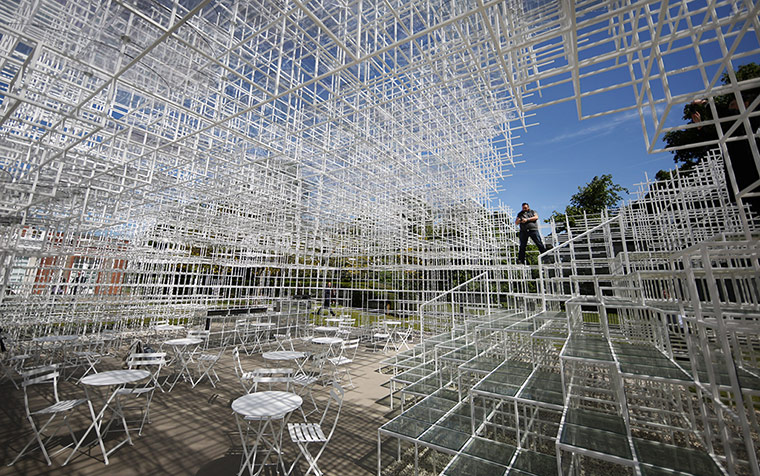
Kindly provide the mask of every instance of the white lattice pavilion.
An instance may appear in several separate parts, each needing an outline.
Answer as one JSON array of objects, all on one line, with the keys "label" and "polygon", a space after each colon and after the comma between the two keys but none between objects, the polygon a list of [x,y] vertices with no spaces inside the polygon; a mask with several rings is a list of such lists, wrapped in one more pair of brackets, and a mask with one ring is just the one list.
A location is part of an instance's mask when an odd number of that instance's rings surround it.
[{"label": "white lattice pavilion", "polygon": [[[582,470],[590,457],[637,474],[688,474],[695,468],[669,466],[667,460],[694,459],[717,474],[758,474],[758,399],[760,395],[760,305],[757,218],[746,202],[760,195],[760,152],[756,142],[760,78],[738,81],[734,70],[760,58],[760,4],[752,1],[605,1],[493,0],[489,1],[3,0],[0,9],[0,324],[14,342],[59,329],[80,333],[145,328],[166,318],[193,324],[234,309],[294,310],[283,327],[301,329],[312,324],[303,297],[320,299],[329,283],[337,288],[338,306],[364,313],[367,328],[385,311],[400,319],[423,339],[406,364],[436,368],[436,391],[413,379],[397,382],[418,405],[457,394],[442,418],[471,408],[472,425],[459,446],[441,444],[434,433],[445,421],[432,422],[420,435],[403,434],[393,419],[381,432],[452,456],[441,474],[459,474],[463,465],[482,465],[491,474],[516,474],[534,457],[567,474]],[[637,200],[618,211],[580,218],[551,235],[554,246],[533,269],[514,265],[516,234],[512,209],[487,207],[507,176],[519,173],[518,135],[548,106],[572,100],[579,120],[634,110],[639,114],[646,152],[658,152],[665,133],[683,128],[682,106],[702,98],[717,118],[715,100],[727,94],[736,101],[735,115],[684,127],[715,128],[718,138],[699,145],[715,148],[697,170],[657,184],[642,183]],[[599,426],[621,428],[607,448],[584,446],[573,434],[589,439]],[[492,392],[485,387],[514,361],[515,394]],[[485,438],[512,456],[503,462],[466,451]],[[541,380],[560,400],[542,401],[522,392]],[[748,154],[731,157],[729,144],[746,141]],[[738,161],[757,176],[735,177]],[[654,211],[666,220],[652,223]]]}]

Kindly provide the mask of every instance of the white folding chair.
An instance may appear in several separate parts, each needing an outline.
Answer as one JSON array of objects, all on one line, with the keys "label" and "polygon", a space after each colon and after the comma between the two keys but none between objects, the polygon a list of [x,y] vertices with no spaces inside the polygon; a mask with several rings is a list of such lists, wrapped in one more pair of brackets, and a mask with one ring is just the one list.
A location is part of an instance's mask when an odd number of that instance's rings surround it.
[{"label": "white folding chair", "polygon": [[320,354],[315,354],[311,356],[309,361],[305,366],[304,372],[295,374],[292,379],[293,391],[297,394],[303,397],[306,392],[315,409],[306,414],[301,405],[301,411],[304,419],[313,412],[318,411],[318,406],[313,395],[313,385],[322,380],[323,376],[324,368],[327,362],[328,354],[329,353],[325,352]]},{"label": "white folding chair", "polygon": [[396,333],[394,341],[394,346],[397,351],[400,351],[402,346],[408,350],[411,348],[408,342],[411,338],[413,330],[412,326],[409,326],[402,330],[396,330]]},{"label": "white folding chair", "polygon": [[349,339],[352,333],[355,329],[354,324],[354,319],[350,318],[343,318],[338,325],[337,337],[345,339]]},{"label": "white folding chair", "polygon": [[[201,339],[202,343],[197,347],[198,352],[199,351],[208,349],[208,344],[210,335],[210,331],[206,330],[189,330],[187,333],[187,338],[192,338]],[[191,359],[193,356],[191,354]]]},{"label": "white folding chair", "polygon": [[[234,359],[233,365],[236,375],[241,385],[246,393],[251,393],[254,385],[253,380],[254,375],[253,372],[247,371],[244,370],[240,359],[240,352],[237,346],[232,350],[233,361]],[[249,382],[250,384],[245,383]]]},{"label": "white folding chair", "polygon": [[252,391],[257,393],[259,384],[267,384],[267,390],[273,390],[273,386],[279,384],[284,384],[284,391],[290,391],[294,369],[290,368],[258,368],[251,371]]},{"label": "white folding chair", "polygon": [[4,358],[0,358],[0,366],[3,374],[0,378],[0,383],[5,379],[9,379],[16,389],[20,388],[15,378],[22,373],[26,360],[32,357],[30,354],[21,353],[21,354],[6,356]]},{"label": "white folding chair", "polygon": [[[48,465],[52,465],[46,446],[57,433],[61,426],[65,423],[72,439],[72,444],[76,443],[76,438],[68,420],[68,416],[73,409],[88,401],[84,399],[60,400],[58,393],[58,381],[59,373],[56,365],[50,365],[22,372],[23,380],[22,385],[24,393],[25,413],[33,431],[34,435],[27,444],[9,465],[13,465],[27,450],[36,440],[43,454]],[[42,408],[34,410],[30,407],[29,386],[52,383],[54,401]],[[58,414],[64,414],[63,421],[50,436],[45,436],[44,432]],[[52,455],[64,451],[65,447]],[[42,419],[47,418],[42,424]],[[38,417],[41,421],[35,421]]]},{"label": "white folding chair", "polygon": [[284,334],[276,334],[274,335],[276,346],[276,351],[295,351],[294,347],[290,332]]},{"label": "white folding chair", "polygon": [[389,345],[391,345],[391,335],[385,323],[383,323],[381,330],[376,331],[373,335],[373,339],[374,350],[376,351],[379,344],[382,343],[383,345],[383,353],[387,352]]},{"label": "white folding chair", "polygon": [[158,353],[133,353],[127,358],[127,363],[130,370],[139,369],[147,370],[151,372],[151,377],[145,385],[132,387],[128,387],[118,390],[117,396],[145,396],[146,400],[144,406],[141,407],[142,415],[138,435],[141,436],[144,426],[146,422],[150,423],[150,406],[156,387],[161,388],[158,380],[161,370],[166,363],[166,353],[162,352]]},{"label": "white folding chair", "polygon": [[[344,390],[337,382],[333,382],[333,387],[330,392],[330,397],[324,412],[319,423],[287,423],[288,431],[291,439],[298,447],[301,453],[293,462],[288,472],[290,475],[302,455],[310,465],[304,476],[306,476],[313,471],[316,476],[320,476],[324,473],[317,467],[317,462],[327,446],[337,426],[344,398]],[[331,408],[335,411],[334,419],[330,429],[329,434],[325,435],[324,431],[326,420]],[[311,453],[308,446],[313,444],[321,444],[321,448],[315,453]]]},{"label": "white folding chair", "polygon": [[340,355],[339,356],[328,359],[335,369],[334,373],[334,377],[336,381],[340,382],[340,370],[342,367],[344,375],[348,376],[350,388],[354,387],[349,369],[350,365],[354,362],[360,339],[358,338],[342,342]]},{"label": "white folding chair", "polygon": [[221,346],[217,354],[206,353],[202,353],[196,356],[198,373],[199,377],[192,385],[194,388],[205,376],[214,388],[216,388],[214,378],[218,383],[220,380],[219,375],[215,372],[214,367],[221,358],[226,349],[226,346]]}]

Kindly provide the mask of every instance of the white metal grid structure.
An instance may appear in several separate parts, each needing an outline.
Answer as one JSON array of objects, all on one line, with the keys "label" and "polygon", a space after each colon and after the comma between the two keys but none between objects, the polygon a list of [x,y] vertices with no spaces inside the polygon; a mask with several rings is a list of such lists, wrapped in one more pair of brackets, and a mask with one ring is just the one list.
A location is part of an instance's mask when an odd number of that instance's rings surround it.
[{"label": "white metal grid structure", "polygon": [[[276,332],[299,331],[309,307],[294,303],[299,295],[321,298],[331,283],[339,306],[390,313],[430,331],[448,332],[423,344],[424,381],[398,376],[410,395],[436,394],[437,403],[466,395],[471,386],[486,402],[494,396],[477,381],[495,356],[516,361],[487,371],[521,381],[517,392],[504,398],[516,413],[470,414],[470,425],[497,423],[519,434],[509,458],[496,467],[519,469],[548,457],[561,470],[582,467],[587,457],[621,465],[638,474],[656,465],[648,457],[693,436],[720,472],[757,474],[757,421],[752,383],[757,375],[756,225],[742,202],[759,194],[760,156],[755,140],[759,79],[739,80],[733,70],[759,57],[758,4],[750,0],[682,1],[585,0],[372,1],[156,0],[117,1],[6,0],[0,6],[0,286],[3,328],[15,343],[51,333],[105,336],[104,330],[140,333],[154,323],[197,323],[208,314],[266,307],[295,309],[296,317],[278,315]],[[622,214],[578,218],[542,262],[540,277],[510,264],[516,238],[510,209],[488,210],[484,205],[518,161],[516,135],[536,109],[573,100],[580,119],[636,109],[648,150],[653,151],[683,104],[703,99],[713,113],[689,128],[714,127],[720,157],[728,163],[748,163],[751,173],[740,182],[729,165],[724,176],[716,154],[693,174],[678,175],[657,190],[643,186],[641,199]],[[614,423],[626,451],[612,456],[546,429],[584,433],[596,394],[604,394],[602,422]],[[634,361],[628,342],[688,371],[689,380],[647,378],[622,368]],[[561,388],[564,404],[530,398],[543,380]],[[467,404],[452,400],[441,407],[447,424],[460,421]],[[664,428],[648,415],[662,417],[671,439],[654,446],[644,435]],[[715,103],[726,94],[734,96],[735,112],[719,117]],[[555,442],[556,458],[536,450],[547,441]],[[456,393],[438,389],[458,376]],[[724,192],[728,186],[739,200],[735,206]],[[658,403],[654,410],[641,403],[649,397]],[[433,446],[461,456],[438,440]],[[678,325],[659,326],[673,314]],[[739,158],[733,144],[748,144]],[[655,210],[667,220],[648,220]]]},{"label": "white metal grid structure", "polygon": [[[430,458],[430,449],[443,456],[424,462],[445,466],[440,474],[508,474],[529,471],[533,474],[748,474],[757,475],[759,453],[757,396],[760,383],[757,353],[760,312],[758,305],[758,223],[752,220],[747,239],[737,206],[729,201],[723,158],[714,151],[695,170],[675,174],[668,181],[642,183],[636,199],[612,215],[568,217],[565,232],[552,234],[553,247],[540,257],[539,304],[530,308],[531,294],[496,307],[505,288],[493,285],[494,278],[483,272],[474,279],[492,294],[480,310],[450,320],[452,328],[387,362],[393,371],[391,390],[400,389],[403,413],[378,429],[378,473],[417,472],[420,455]],[[395,462],[383,457],[382,446],[385,437],[411,444],[407,457]]]}]

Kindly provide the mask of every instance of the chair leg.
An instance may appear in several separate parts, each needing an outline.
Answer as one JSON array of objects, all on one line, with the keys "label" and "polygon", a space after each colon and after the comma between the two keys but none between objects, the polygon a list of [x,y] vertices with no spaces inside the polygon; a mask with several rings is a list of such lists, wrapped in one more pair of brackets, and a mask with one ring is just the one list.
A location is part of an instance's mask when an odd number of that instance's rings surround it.
[{"label": "chair leg", "polygon": [[52,466],[52,463],[40,435],[41,433],[55,417],[54,413],[43,426],[38,431],[36,426],[32,417],[28,416],[34,435],[16,457],[8,466],[11,466],[26,453],[27,450],[36,440],[44,456],[48,466]]},{"label": "chair leg", "polygon": [[316,476],[322,476],[322,471],[318,468],[317,463],[317,459],[309,452],[304,443],[298,442],[298,445],[305,458],[309,464],[309,467],[304,475],[304,476],[308,476],[309,473],[313,471]]},{"label": "chair leg", "polygon": [[152,398],[154,390],[147,393],[146,398],[146,404],[144,413],[140,428],[138,432],[138,436],[142,436],[142,433],[145,423],[151,423],[150,416],[150,405],[152,401]]}]

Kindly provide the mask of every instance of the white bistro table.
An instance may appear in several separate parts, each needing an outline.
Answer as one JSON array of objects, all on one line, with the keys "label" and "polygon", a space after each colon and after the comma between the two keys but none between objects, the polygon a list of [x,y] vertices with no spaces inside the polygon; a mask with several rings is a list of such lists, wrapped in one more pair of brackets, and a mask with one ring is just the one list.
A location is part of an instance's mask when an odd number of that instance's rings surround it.
[{"label": "white bistro table", "polygon": [[[301,407],[303,401],[301,397],[290,392],[274,391],[265,391],[248,394],[238,398],[232,402],[231,406],[235,415],[244,454],[238,476],[241,476],[247,468],[251,475],[257,475],[261,473],[271,455],[276,455],[278,465],[286,472],[281,455],[282,434],[291,412]],[[256,457],[259,452],[264,454],[259,470],[254,472]],[[279,429],[274,426],[279,421]],[[265,446],[260,451],[259,445]],[[253,442],[249,443],[252,438]]]},{"label": "white bistro table", "polygon": [[293,351],[270,351],[262,354],[262,356],[265,360],[274,361],[294,361],[297,367],[297,373],[302,374],[304,373],[303,366],[303,361],[300,359],[304,359],[309,355],[305,352]]},{"label": "white bistro table", "polygon": [[[80,383],[84,386],[87,397],[92,423],[77,443],[71,454],[63,464],[66,465],[82,444],[91,430],[95,430],[97,440],[103,455],[105,464],[109,465],[108,455],[126,443],[133,444],[131,439],[126,421],[117,398],[118,391],[127,384],[141,380],[150,376],[150,372],[146,370],[112,370],[89,375],[81,379]],[[126,438],[107,451],[103,439],[104,433],[107,433],[111,422],[118,416],[121,420]],[[101,410],[96,414],[94,408],[91,390],[113,388],[108,398],[104,392],[98,392],[103,402]],[[104,416],[106,412],[112,405],[116,398],[116,408],[111,411],[115,413],[104,430],[101,430]]]},{"label": "white bistro table", "polygon": [[239,337],[241,344],[245,350],[247,355],[257,352],[262,351],[265,340],[268,336],[268,332],[275,328],[275,324],[271,322],[246,322],[242,328],[238,328]]},{"label": "white bistro table", "polygon": [[[73,344],[79,339],[79,335],[49,335],[45,336],[35,337],[31,340],[38,345],[38,355],[44,355],[45,350],[50,350],[50,355],[46,356],[46,361],[49,363],[55,363],[60,365],[62,371],[67,363],[66,359],[67,347]],[[60,351],[60,356],[55,354]]]},{"label": "white bistro table", "polygon": [[336,356],[335,349],[336,345],[339,350],[340,348],[340,344],[344,343],[344,339],[337,337],[318,337],[313,339],[310,341],[316,344],[325,345],[329,346],[328,353],[332,356]]},{"label": "white bistro table", "polygon": [[171,384],[168,390],[170,391],[173,389],[180,377],[182,377],[193,385],[193,378],[188,366],[189,362],[187,358],[187,349],[191,346],[198,346],[203,342],[202,339],[194,338],[179,338],[166,341],[164,344],[174,348],[174,358],[172,359],[172,363],[177,370],[177,374],[174,380]]},{"label": "white bistro table", "polygon": [[336,334],[339,329],[339,327],[335,326],[318,326],[314,328],[315,333],[316,332],[320,332],[326,334],[331,334],[329,333]]}]

